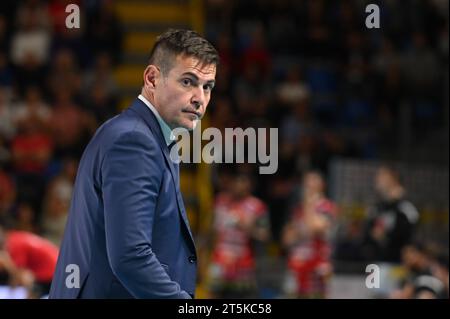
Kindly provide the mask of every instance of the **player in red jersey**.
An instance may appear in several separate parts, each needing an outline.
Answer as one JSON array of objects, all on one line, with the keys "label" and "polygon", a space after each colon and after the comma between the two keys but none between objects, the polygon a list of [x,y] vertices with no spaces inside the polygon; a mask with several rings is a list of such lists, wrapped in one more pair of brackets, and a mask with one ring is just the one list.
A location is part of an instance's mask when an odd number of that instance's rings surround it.
[{"label": "player in red jersey", "polygon": [[270,233],[268,210],[266,204],[259,199],[251,195],[251,177],[244,173],[238,173],[233,179],[230,189],[218,194],[216,198],[214,213],[214,222],[215,240],[209,272],[210,289],[213,297],[224,298],[245,298],[256,297],[255,260],[254,243],[267,241]]},{"label": "player in red jersey", "polygon": [[18,281],[14,284],[22,285],[33,290],[33,294],[38,297],[48,294],[53,275],[56,265],[59,248],[47,240],[35,234],[24,231],[8,230],[8,231],[0,229],[0,266],[0,270],[5,270],[10,275],[13,282]]},{"label": "player in red jersey", "polygon": [[288,273],[289,275],[284,288],[286,296],[298,298],[326,298],[326,286],[327,280],[332,273],[330,238],[337,210],[335,204],[326,197],[324,192],[325,188],[325,183],[323,178],[318,172],[310,171],[305,174],[302,184],[303,187],[301,200],[294,207],[290,220],[284,229],[282,238],[283,244],[288,252]]}]

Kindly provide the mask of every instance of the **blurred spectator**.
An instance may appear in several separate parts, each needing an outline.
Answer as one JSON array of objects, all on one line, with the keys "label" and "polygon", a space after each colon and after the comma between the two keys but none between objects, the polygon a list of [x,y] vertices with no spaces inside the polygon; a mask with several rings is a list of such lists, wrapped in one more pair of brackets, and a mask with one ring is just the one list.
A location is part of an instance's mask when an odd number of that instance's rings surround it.
[{"label": "blurred spectator", "polygon": [[[92,53],[90,49],[86,44],[84,34],[86,27],[86,22],[84,18],[84,10],[80,10],[80,28],[69,28],[65,26],[67,14],[66,7],[70,4],[76,4],[80,5],[79,1],[55,0],[49,4],[49,11],[52,17],[53,23],[53,29],[55,32],[52,38],[52,45],[51,49],[53,54],[62,50],[70,50],[75,57],[77,65],[83,68],[91,64],[92,62]],[[83,8],[84,6],[79,7]]]},{"label": "blurred spectator", "polygon": [[217,195],[214,211],[215,215],[214,225],[215,237],[213,248],[212,259],[209,270],[209,279],[212,298],[257,298],[257,289],[255,269],[255,258],[254,241],[267,241],[270,233],[267,207],[261,200],[251,195],[251,180],[247,173],[238,172],[234,177],[230,189]]},{"label": "blurred spectator", "polygon": [[229,95],[232,89],[231,76],[231,70],[225,66],[224,65],[223,69],[221,65],[221,72],[216,75],[216,83],[214,88],[216,95],[216,96]]},{"label": "blurred spectator", "polygon": [[338,74],[334,65],[330,63],[320,62],[315,62],[309,63],[306,75],[307,84],[311,92],[311,110],[315,118],[318,123],[332,127],[338,126],[340,123],[337,114],[338,109],[337,104],[338,80]]},{"label": "blurred spectator", "polygon": [[436,95],[436,90],[439,86],[438,83],[444,79],[439,71],[439,63],[437,53],[430,47],[429,40],[425,34],[421,32],[415,32],[412,36],[411,42],[412,48],[404,53],[403,73],[406,81],[405,82],[410,93],[410,99],[414,117],[414,126],[422,130],[428,130],[434,127],[436,123],[440,120],[441,110],[438,104],[442,95]]},{"label": "blurred spectator", "polygon": [[392,147],[400,142],[396,138],[400,129],[400,123],[401,116],[400,111],[405,101],[405,86],[402,77],[399,65],[395,64],[392,64],[379,76],[376,88],[378,92],[376,96],[375,103],[378,103],[377,107],[378,117],[378,130],[377,132],[379,140],[382,141],[385,147]]},{"label": "blurred spectator", "polygon": [[217,43],[215,47],[219,53],[221,65],[221,71],[226,68],[226,72],[229,72],[235,68],[234,54],[233,51],[232,44],[232,40],[231,35],[225,32],[221,32],[218,36]]},{"label": "blurred spectator", "polygon": [[17,207],[15,214],[15,218],[14,227],[15,229],[32,233],[39,233],[38,222],[38,216],[33,206],[26,202],[20,202]]},{"label": "blurred spectator", "polygon": [[271,52],[278,54],[288,54],[294,52],[298,52],[299,43],[298,42],[298,35],[296,32],[296,17],[293,13],[290,7],[290,1],[277,1],[273,3],[273,7],[268,18],[268,23],[267,37],[269,41]]},{"label": "blurred spectator", "polygon": [[237,126],[236,124],[237,120],[233,113],[233,109],[231,100],[226,96],[217,96],[211,104],[212,111],[211,120],[210,126],[219,129],[225,135],[225,128],[232,128]]},{"label": "blurred spectator", "polygon": [[442,252],[433,260],[432,264],[431,269],[433,276],[434,276],[444,284],[444,289],[445,291],[443,295],[447,298],[449,298],[449,271],[448,252]]},{"label": "blurred spectator", "polygon": [[[414,95],[416,97],[428,96],[433,91],[437,84],[439,72],[438,71],[439,66],[436,54],[433,51],[429,45],[428,40],[425,34],[421,32],[416,32],[412,34],[411,45],[411,49],[404,52],[402,71],[405,77],[409,89]],[[420,64],[416,62],[420,60]]]},{"label": "blurred spectator", "polygon": [[15,107],[15,121],[17,126],[21,129],[28,124],[27,123],[31,122],[35,125],[37,130],[41,132],[45,132],[49,130],[48,129],[49,121],[52,115],[51,110],[42,98],[42,94],[39,87],[34,86],[30,86],[25,89],[25,97],[23,102],[19,102]]},{"label": "blurred spectator", "polygon": [[233,88],[233,93],[236,98],[237,108],[238,113],[240,114],[242,123],[245,123],[248,119],[252,117],[252,113],[254,106],[257,101],[270,99],[271,92],[270,88],[270,84],[263,76],[260,66],[256,63],[248,62],[242,71],[242,75],[237,80]]},{"label": "blurred spectator", "polygon": [[[296,146],[296,147],[301,148],[301,144],[305,142],[308,136],[313,136],[317,134],[318,127],[311,116],[309,101],[307,97],[306,97],[292,104],[290,112],[283,116],[280,126],[281,132],[281,136],[284,142],[286,142]],[[302,153],[303,156],[309,153]],[[306,151],[303,148],[302,151]]]},{"label": "blurred spectator", "polygon": [[[13,72],[10,67],[8,63],[7,56],[6,52],[5,52],[0,49],[0,86],[4,86],[8,87],[12,85],[14,80],[13,77]],[[0,23],[0,28],[1,26],[1,21]]]},{"label": "blurred spectator", "polygon": [[439,41],[438,46],[442,60],[446,61],[448,64],[449,50],[449,36],[448,32],[449,28],[448,21],[446,21],[446,23],[442,25],[441,29],[439,32]]},{"label": "blurred spectator", "polygon": [[94,68],[86,73],[84,80],[84,91],[87,92],[85,104],[87,109],[95,116],[97,123],[102,123],[117,114],[117,109],[116,111],[118,88],[116,82],[115,82],[111,66],[110,56],[107,52],[97,54],[96,61]]},{"label": "blurred spectator", "polygon": [[10,141],[16,132],[16,124],[13,105],[12,105],[10,89],[8,87],[0,86],[0,140]]},{"label": "blurred spectator", "polygon": [[[98,82],[91,87],[87,101],[85,103],[85,109],[90,111],[86,114],[91,126],[97,125],[104,122],[109,119],[118,114],[117,105],[117,99],[113,95],[109,95],[105,86]],[[94,115],[91,117],[88,115]]]},{"label": "blurred spectator", "polygon": [[[311,167],[316,168],[328,174],[328,166],[330,162],[333,158],[340,157],[344,157],[355,156],[355,153],[360,156],[362,155],[356,151],[355,152],[355,147],[352,143],[352,139],[355,137],[347,137],[347,140],[338,132],[332,129],[322,128],[319,132],[315,137],[317,140],[311,152],[312,157],[311,162]],[[306,147],[310,146],[307,143],[305,146]]]},{"label": "blurred spectator", "polygon": [[51,120],[52,135],[55,142],[55,155],[59,158],[67,156],[78,158],[80,158],[85,146],[86,138],[92,134],[96,127],[95,121],[92,115],[82,110],[80,106],[74,102],[70,92],[64,88],[60,88],[55,94],[53,113]]},{"label": "blurred spectator", "polygon": [[379,51],[375,53],[372,62],[373,67],[375,72],[381,75],[387,72],[390,68],[394,67],[398,67],[401,63],[401,58],[396,49],[394,44],[390,38],[384,37],[381,41],[381,45]]},{"label": "blurred spectator", "polygon": [[40,85],[45,75],[44,69],[49,57],[49,53],[51,38],[50,34],[45,25],[48,18],[43,17],[45,10],[41,5],[39,1],[32,0],[27,2],[20,8],[18,13],[19,25],[18,31],[15,32],[12,38],[11,51],[11,59],[13,63],[17,68],[17,72],[20,74],[18,83],[21,89],[25,86],[32,84]]},{"label": "blurred spectator", "polygon": [[10,230],[1,230],[4,234],[4,250],[9,256],[14,265],[18,270],[22,271],[31,272],[33,279],[33,291],[38,298],[48,294],[54,270],[55,269],[58,255],[58,248],[46,240],[34,234],[24,231]]},{"label": "blurred spectator", "polygon": [[239,65],[241,69],[246,69],[250,65],[257,68],[260,72],[260,81],[268,78],[270,74],[271,70],[271,54],[266,46],[265,39],[265,35],[266,31],[262,25],[257,24],[254,29],[251,33],[250,43],[244,50],[242,53],[242,57]]},{"label": "blurred spectator", "polygon": [[0,135],[0,168],[4,166],[6,167],[9,164],[11,156],[9,148],[4,138]]},{"label": "blurred spectator", "polygon": [[[432,267],[433,263],[428,251],[423,244],[417,242],[417,243],[406,245],[402,250],[402,258],[403,264],[408,271],[408,275],[405,281],[402,283],[400,288],[392,293],[391,298],[400,299],[427,299],[448,298],[448,292],[446,289],[445,283],[435,276],[434,276]],[[448,267],[447,269],[447,280],[448,278]]]},{"label": "blurred spectator", "polygon": [[299,173],[310,168],[313,164],[312,152],[315,146],[316,126],[311,116],[308,97],[306,95],[294,103],[290,104],[288,110],[280,114],[281,118],[279,126],[280,130],[279,161],[278,169],[277,173],[272,176],[266,176],[260,179],[265,181],[262,186],[262,194],[267,200],[270,207],[272,228],[275,239],[278,240],[282,229],[287,218],[286,213],[288,209],[289,199],[298,180]]},{"label": "blurred spectator", "polygon": [[32,20],[37,29],[38,29],[47,31],[50,27],[50,18],[48,14],[48,9],[46,1],[38,0],[25,0],[20,3],[17,9],[17,15],[16,22],[19,28],[27,26]]},{"label": "blurred spectator", "polygon": [[310,98],[310,92],[308,86],[303,82],[302,75],[301,71],[299,66],[294,66],[288,70],[285,80],[281,82],[278,86],[276,90],[278,99],[283,103],[288,104],[294,104],[299,102],[304,101]]},{"label": "blurred spectator", "polygon": [[2,14],[0,12],[0,52],[3,53],[8,53],[10,48],[10,36],[8,28],[8,21],[6,17]]},{"label": "blurred spectator", "polygon": [[48,91],[56,98],[58,91],[68,91],[71,96],[78,97],[82,86],[82,82],[79,67],[73,52],[69,49],[63,48],[55,53],[47,80]]},{"label": "blurred spectator", "polygon": [[325,1],[320,0],[318,1],[310,1],[306,2],[306,14],[302,23],[302,32],[304,44],[303,49],[308,57],[321,58],[326,58],[330,56],[333,51],[331,39],[332,35],[330,31],[329,21],[327,18]]},{"label": "blurred spectator", "polygon": [[110,54],[106,52],[101,52],[96,55],[95,63],[92,69],[88,70],[85,75],[84,80],[84,88],[88,91],[93,90],[91,89],[97,85],[101,85],[107,96],[114,97],[117,93],[118,89],[117,84],[114,77],[112,68],[111,63],[111,58]]},{"label": "blurred spectator", "polygon": [[44,203],[42,223],[42,233],[44,237],[59,247],[60,243],[62,239],[67,218],[70,206],[71,197],[77,169],[77,161],[69,158],[64,161],[63,168],[60,174],[51,180],[48,185],[46,191],[46,196],[44,199]]},{"label": "blurred spectator", "polygon": [[214,89],[216,96],[225,95],[229,95],[231,88],[231,77],[236,67],[235,55],[233,50],[232,43],[232,39],[231,35],[224,31],[218,34],[218,38],[216,42],[215,46],[219,54],[220,60],[220,72],[217,73],[216,78],[216,83]]},{"label": "blurred spectator", "polygon": [[301,169],[296,156],[296,150],[293,144],[284,142],[280,145],[278,165],[278,170],[276,174],[270,175],[265,175],[259,178],[259,182],[257,186],[257,192],[267,203],[269,207],[271,227],[273,238],[277,243],[279,241],[281,230],[286,219],[286,213],[289,203],[289,199],[292,194],[298,178],[298,174]]},{"label": "blurred spectator", "polygon": [[327,283],[332,273],[333,269],[331,261],[331,237],[337,212],[335,204],[325,197],[325,182],[320,173],[313,171],[309,171],[305,173],[302,184],[302,199],[294,206],[290,220],[285,227],[283,232],[282,241],[284,246],[288,252],[288,275],[285,282],[284,291],[286,297],[305,298],[325,298],[327,295]]},{"label": "blurred spectator", "polygon": [[4,171],[0,167],[0,225],[13,225],[13,220],[12,213],[13,215],[14,206],[17,194],[16,186],[12,178]]},{"label": "blurred spectator", "polygon": [[[34,276],[31,271],[25,269],[21,269],[16,266],[5,246],[6,246],[6,232],[0,223],[0,287],[4,290],[6,286],[6,288],[11,288],[8,290],[17,290],[13,288],[20,287],[22,292],[18,298],[28,298],[32,297],[32,289],[34,282]],[[17,296],[17,292],[13,294],[10,292],[5,298],[13,298],[9,295]],[[26,291],[23,294],[23,289]]]},{"label": "blurred spectator", "polygon": [[121,24],[114,10],[114,2],[110,0],[105,0],[100,2],[99,8],[92,15],[88,17],[88,26],[86,29],[86,37],[90,48],[94,54],[105,51],[111,53],[113,63],[116,64],[122,59],[122,29]]},{"label": "blurred spectator", "polygon": [[345,73],[343,77],[343,81],[340,92],[343,98],[343,102],[341,114],[337,115],[342,117],[340,120],[342,127],[353,127],[362,129],[372,126],[372,121],[374,110],[371,102],[373,99],[373,86],[366,84],[372,76],[368,63],[367,47],[365,43],[365,39],[360,32],[350,32],[347,37],[348,45],[348,56],[345,65]]},{"label": "blurred spectator", "polygon": [[17,178],[17,186],[19,190],[19,200],[30,202],[34,210],[39,214],[45,186],[45,181],[44,176],[53,152],[53,141],[50,136],[40,129],[40,123],[37,118],[35,113],[31,117],[27,118],[21,122],[19,133],[13,138],[11,143],[12,165]]},{"label": "blurred spectator", "polygon": [[337,233],[336,238],[337,236],[334,255],[334,259],[343,262],[352,262],[356,263],[362,261],[361,253],[360,240],[361,236],[362,222],[358,220],[349,218],[342,218],[339,222]]},{"label": "blurred spectator", "polygon": [[45,75],[45,70],[46,64],[49,60],[50,46],[51,37],[48,31],[40,27],[36,16],[32,14],[30,19],[24,21],[22,26],[12,35],[11,42],[11,50],[10,52],[11,60],[15,68],[15,77],[19,91],[22,91],[24,87],[31,85],[42,85],[42,76]]},{"label": "blurred spectator", "polygon": [[419,218],[419,214],[416,208],[411,202],[406,199],[406,191],[402,185],[399,174],[393,167],[383,166],[377,170],[375,178],[375,187],[380,196],[380,200],[374,207],[369,210],[367,224],[363,236],[362,255],[368,261],[383,261],[393,263],[399,263],[401,259],[401,252],[404,246],[408,244],[413,238]]},{"label": "blurred spectator", "polygon": [[341,1],[333,3],[330,18],[333,23],[333,27],[331,31],[335,42],[334,44],[336,47],[336,58],[341,59],[347,54],[345,46],[347,44],[345,40],[346,36],[357,30],[359,26],[363,25],[363,20],[365,16],[360,15],[361,6],[353,1]]}]

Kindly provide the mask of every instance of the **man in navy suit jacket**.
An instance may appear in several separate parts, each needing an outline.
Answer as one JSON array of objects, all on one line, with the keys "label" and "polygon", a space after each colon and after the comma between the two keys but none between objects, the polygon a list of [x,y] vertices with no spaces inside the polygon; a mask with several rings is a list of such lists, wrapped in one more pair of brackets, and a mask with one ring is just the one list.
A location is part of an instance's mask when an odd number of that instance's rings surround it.
[{"label": "man in navy suit jacket", "polygon": [[171,160],[169,147],[175,143],[172,130],[179,127],[192,130],[204,114],[211,96],[219,56],[212,45],[192,30],[169,30],[158,37],[143,75],[144,84],[141,93],[128,109],[105,123],[99,128],[88,145],[80,161],[68,220],[50,292],[50,298],[194,298],[197,262],[195,247],[179,187],[179,165]]}]

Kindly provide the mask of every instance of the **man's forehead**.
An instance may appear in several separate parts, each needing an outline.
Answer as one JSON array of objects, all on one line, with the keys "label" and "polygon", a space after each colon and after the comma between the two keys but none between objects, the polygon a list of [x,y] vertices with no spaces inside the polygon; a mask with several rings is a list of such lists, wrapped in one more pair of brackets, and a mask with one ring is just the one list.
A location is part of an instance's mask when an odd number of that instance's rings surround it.
[{"label": "man's forehead", "polygon": [[174,69],[176,69],[178,74],[181,74],[189,72],[196,74],[200,79],[210,80],[215,78],[216,70],[216,64],[207,64],[194,57],[181,55],[176,58],[176,64]]}]

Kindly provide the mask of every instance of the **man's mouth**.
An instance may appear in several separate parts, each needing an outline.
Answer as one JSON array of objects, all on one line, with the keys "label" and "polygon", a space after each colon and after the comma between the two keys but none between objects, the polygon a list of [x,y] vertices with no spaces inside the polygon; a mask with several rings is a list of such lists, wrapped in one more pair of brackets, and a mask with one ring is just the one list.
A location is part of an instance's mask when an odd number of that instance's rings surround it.
[{"label": "man's mouth", "polygon": [[183,110],[183,112],[195,115],[197,118],[198,119],[202,118],[201,117],[201,114],[198,112],[191,110]]}]

